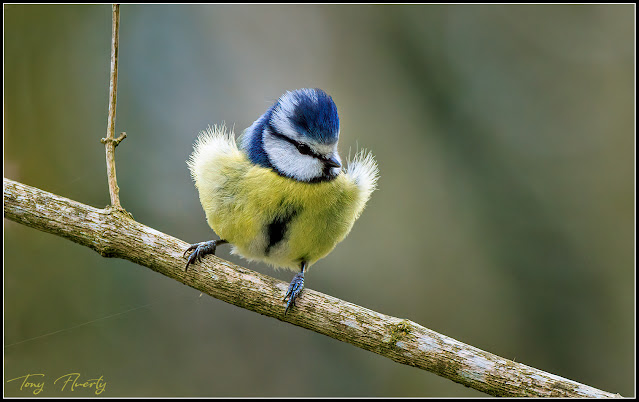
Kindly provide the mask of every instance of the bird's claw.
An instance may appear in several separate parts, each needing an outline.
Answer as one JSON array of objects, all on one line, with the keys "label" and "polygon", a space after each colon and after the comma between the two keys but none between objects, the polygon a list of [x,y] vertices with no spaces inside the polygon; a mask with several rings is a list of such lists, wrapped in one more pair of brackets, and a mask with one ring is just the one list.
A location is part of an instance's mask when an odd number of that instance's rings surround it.
[{"label": "bird's claw", "polygon": [[186,264],[185,271],[187,271],[189,265],[200,261],[206,255],[211,254],[215,255],[217,245],[224,243],[227,241],[219,240],[212,240],[209,241],[192,244],[184,251],[183,257],[186,257],[188,252],[194,250],[189,256]]},{"label": "bird's claw", "polygon": [[290,307],[295,305],[295,301],[301,292],[304,286],[304,273],[300,272],[295,275],[290,284],[288,288],[287,293],[283,300],[286,301],[287,297],[289,299],[285,311],[285,316],[288,311]]},{"label": "bird's claw", "polygon": [[200,243],[194,243],[196,244],[191,244],[185,251],[183,254],[183,257],[186,257],[186,254],[190,251],[197,248]]}]

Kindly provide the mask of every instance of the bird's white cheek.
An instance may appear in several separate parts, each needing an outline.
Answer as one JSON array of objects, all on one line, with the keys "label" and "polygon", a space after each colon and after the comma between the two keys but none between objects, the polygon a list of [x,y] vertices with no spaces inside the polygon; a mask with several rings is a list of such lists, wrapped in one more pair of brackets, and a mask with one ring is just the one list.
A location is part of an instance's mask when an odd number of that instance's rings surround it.
[{"label": "bird's white cheek", "polygon": [[277,170],[287,176],[303,181],[308,181],[322,175],[323,166],[321,162],[312,156],[305,155],[301,155],[293,145],[285,141],[278,140],[271,137],[264,137],[264,148],[270,161]]},{"label": "bird's white cheek", "polygon": [[299,180],[308,181],[322,175],[322,163],[316,159],[310,156],[293,154],[286,157],[279,161],[278,169],[286,174]]}]

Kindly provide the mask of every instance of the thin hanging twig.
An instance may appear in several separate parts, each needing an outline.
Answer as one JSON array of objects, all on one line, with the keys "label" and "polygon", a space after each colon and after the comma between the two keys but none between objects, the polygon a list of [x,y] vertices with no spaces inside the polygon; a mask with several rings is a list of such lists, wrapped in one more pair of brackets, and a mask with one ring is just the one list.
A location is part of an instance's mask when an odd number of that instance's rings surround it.
[{"label": "thin hanging twig", "polygon": [[109,107],[106,138],[102,138],[101,142],[105,144],[107,173],[111,203],[111,206],[119,210],[123,210],[120,203],[119,196],[119,188],[117,184],[115,161],[114,157],[115,147],[126,137],[126,133],[121,133],[119,137],[115,139],[115,127],[116,109],[117,87],[118,65],[119,41],[119,4],[113,4],[112,9],[112,38],[110,72],[110,90]]}]

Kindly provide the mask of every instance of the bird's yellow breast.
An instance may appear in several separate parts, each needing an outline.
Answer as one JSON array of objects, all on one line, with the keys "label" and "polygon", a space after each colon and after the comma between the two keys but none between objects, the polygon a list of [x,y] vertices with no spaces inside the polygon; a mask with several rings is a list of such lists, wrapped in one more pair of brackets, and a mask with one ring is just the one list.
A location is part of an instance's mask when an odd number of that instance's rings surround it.
[{"label": "bird's yellow breast", "polygon": [[201,200],[209,224],[221,239],[229,241],[234,247],[235,252],[248,259],[264,261],[278,267],[299,268],[301,261],[307,261],[309,266],[326,255],[347,235],[362,209],[365,202],[355,182],[347,174],[341,173],[331,181],[316,183],[301,182],[281,176],[270,169],[251,164],[243,152],[239,151],[216,157],[214,162],[195,177]]}]

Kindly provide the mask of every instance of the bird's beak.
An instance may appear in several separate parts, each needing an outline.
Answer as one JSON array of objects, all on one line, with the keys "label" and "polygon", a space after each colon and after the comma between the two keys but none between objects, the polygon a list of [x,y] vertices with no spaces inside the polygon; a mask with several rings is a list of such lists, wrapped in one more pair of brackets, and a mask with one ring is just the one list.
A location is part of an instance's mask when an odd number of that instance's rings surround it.
[{"label": "bird's beak", "polygon": [[341,166],[342,166],[340,162],[337,158],[336,156],[332,156],[328,158],[325,161],[326,166],[332,168],[341,168]]}]

